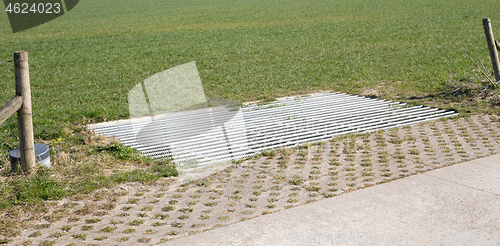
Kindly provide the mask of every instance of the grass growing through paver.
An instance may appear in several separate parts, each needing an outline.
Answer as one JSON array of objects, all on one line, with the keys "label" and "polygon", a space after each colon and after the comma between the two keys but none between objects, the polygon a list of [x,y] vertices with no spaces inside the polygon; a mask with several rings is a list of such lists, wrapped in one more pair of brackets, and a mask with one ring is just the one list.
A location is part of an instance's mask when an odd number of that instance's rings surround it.
[{"label": "grass growing through paver", "polygon": [[[35,129],[35,134],[38,141],[62,138],[72,147],[53,148],[54,154],[65,156],[60,165],[74,165],[70,160],[83,158],[68,150],[78,145],[86,133],[74,125],[128,117],[127,92],[136,84],[155,73],[192,60],[197,62],[208,98],[228,98],[243,102],[258,99],[268,99],[280,96],[329,89],[352,93],[366,93],[389,99],[414,99],[420,102],[467,110],[492,112],[495,108],[483,107],[486,102],[461,100],[471,91],[464,89],[458,95],[446,94],[455,84],[447,81],[477,84],[478,80],[464,51],[487,55],[478,16],[496,16],[497,1],[437,1],[388,2],[384,4],[357,2],[296,1],[282,4],[257,1],[248,1],[243,4],[218,0],[208,6],[202,1],[194,1],[187,10],[184,4],[175,1],[164,4],[158,0],[144,4],[129,0],[123,2],[90,0],[77,6],[71,13],[51,22],[23,32],[11,34],[6,15],[1,15],[0,36],[3,61],[11,58],[12,51],[23,49],[30,52],[30,59]],[[17,144],[16,120],[12,119],[0,126],[1,147],[3,151],[13,149]],[[14,74],[11,66],[3,64],[0,68],[0,86],[10,89]],[[120,155],[125,152],[117,146],[103,146],[96,151],[109,151]],[[89,191],[96,182],[83,182],[81,190]],[[12,96],[5,92],[0,97],[1,101],[7,101]],[[0,165],[6,167],[8,162],[4,156]],[[54,194],[56,199],[64,194]],[[123,33],[126,24],[128,32]]]},{"label": "grass growing through paver", "polygon": [[[115,159],[116,163],[122,163],[126,168],[109,167],[101,165],[102,169],[98,169],[95,162],[101,160],[106,159],[109,154],[97,153],[99,154],[86,153],[87,150],[83,149],[79,155],[84,155],[89,154],[89,156],[70,165],[59,167],[56,172],[43,168],[37,168],[32,173],[19,175],[13,174],[8,174],[8,169],[3,171],[4,176],[0,185],[0,191],[1,195],[0,204],[0,209],[10,209],[20,207],[25,210],[35,210],[41,206],[43,207],[43,201],[52,200],[56,200],[68,196],[73,196],[79,200],[98,188],[111,187],[120,183],[137,181],[144,183],[154,183],[162,177],[176,175],[175,167],[171,164],[167,162],[160,162],[158,163],[143,157],[136,151],[127,147],[119,147],[133,154],[123,154],[122,159]],[[107,144],[91,143],[89,147],[93,149],[106,148],[111,145],[116,147],[116,144]],[[94,208],[83,208],[75,213],[77,214],[84,215],[91,213],[96,213]],[[56,148],[74,148],[71,143],[64,143],[52,146]],[[124,194],[106,194],[107,197],[118,197]],[[60,161],[57,155],[51,158],[55,162]],[[111,208],[109,204],[105,204],[103,208],[108,210]],[[115,150],[112,155],[120,155],[119,150]],[[116,172],[110,175],[104,172],[114,171]],[[100,211],[98,215],[107,214],[103,211]],[[161,171],[156,167],[161,165]],[[93,222],[87,219],[87,223]]]},{"label": "grass growing through paver", "polygon": [[[127,92],[136,84],[155,73],[192,60],[196,61],[207,97],[233,99],[238,101],[267,100],[280,96],[324,90],[333,90],[458,109],[465,113],[498,112],[498,99],[493,95],[480,99],[476,94],[482,84],[464,52],[471,51],[488,65],[488,58],[480,21],[482,17],[498,18],[499,1],[434,1],[426,0],[380,3],[361,1],[310,1],[302,0],[283,3],[271,3],[263,1],[231,2],[220,0],[209,3],[195,1],[187,7],[183,1],[150,1],[146,4],[136,1],[89,0],[81,3],[67,15],[27,31],[11,34],[6,15],[0,15],[1,61],[10,59],[14,50],[29,51],[36,141],[51,146],[52,170],[39,169],[30,174],[10,174],[7,155],[0,156],[0,208],[7,217],[0,218],[1,236],[14,236],[20,233],[15,218],[23,215],[18,211],[29,211],[33,214],[45,214],[50,201],[68,197],[78,201],[90,199],[96,202],[103,199],[117,200],[126,194],[92,194],[94,190],[112,187],[125,182],[154,183],[162,177],[175,175],[175,171],[168,161],[156,164],[127,147],[95,137],[83,129],[84,124],[128,117]],[[425,149],[416,146],[407,152],[393,153],[384,148],[391,144],[402,144],[404,137],[386,135],[380,140],[372,139],[373,160],[360,166],[347,166],[366,148],[348,139],[343,140],[342,148],[333,147],[328,160],[330,171],[309,168],[305,161],[321,162],[323,157],[307,150],[312,146],[299,147],[297,157],[291,158],[287,150],[271,150],[262,154],[268,159],[259,166],[270,166],[272,158],[279,158],[278,170],[307,170],[307,176],[291,179],[275,179],[271,182],[300,187],[322,179],[326,175],[335,182],[349,178],[352,186],[361,179],[376,182],[396,177],[412,169],[404,163],[415,162],[423,170],[439,164],[424,163],[420,158],[434,157],[441,147],[425,142],[426,137],[414,132],[414,141],[424,141]],[[16,123],[13,117],[0,126],[0,150],[4,153],[18,145]],[[0,102],[7,102],[13,95],[13,65],[3,63],[0,67],[0,85],[7,93],[0,94]],[[493,152],[487,149],[470,153],[461,146],[468,142],[448,142],[445,151],[457,152],[463,160]],[[97,207],[88,206],[72,213],[74,221],[84,220],[86,215],[104,216],[113,206],[97,211]],[[470,143],[484,147],[493,146],[490,139],[473,126],[465,131],[480,137]],[[193,202],[170,207],[161,204],[164,213],[198,206],[209,207],[210,201]],[[224,179],[249,186],[250,174],[243,173],[236,177],[229,175]],[[274,178],[276,174],[267,170],[256,177],[263,182]],[[232,208],[245,200],[241,194],[230,194]],[[286,201],[284,192],[271,191],[277,198],[269,206]],[[140,202],[143,191],[138,191],[130,201],[132,205]],[[181,189],[171,200],[180,200],[189,190]],[[123,212],[120,218],[135,217],[137,213]],[[52,220],[63,219],[65,212],[60,211]],[[389,169],[392,161],[400,163],[398,169]],[[252,195],[259,198],[264,190],[259,188]],[[226,204],[216,200],[213,207]],[[318,196],[318,191],[306,195]]]}]

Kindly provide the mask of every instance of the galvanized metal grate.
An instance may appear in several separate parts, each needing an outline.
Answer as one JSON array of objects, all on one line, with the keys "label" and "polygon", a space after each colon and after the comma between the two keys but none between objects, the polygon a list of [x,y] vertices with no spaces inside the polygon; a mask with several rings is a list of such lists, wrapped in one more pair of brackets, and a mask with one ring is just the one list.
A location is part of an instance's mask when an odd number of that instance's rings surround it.
[{"label": "galvanized metal grate", "polygon": [[341,134],[362,133],[419,123],[446,117],[457,116],[457,112],[421,106],[409,106],[404,103],[382,100],[340,93],[324,93],[314,95],[285,98],[265,105],[249,104],[239,108],[218,107],[161,115],[150,118],[135,119],[89,125],[88,127],[97,133],[110,137],[117,137],[123,144],[137,149],[146,156],[157,158],[172,157],[175,163],[181,166],[198,167],[243,158],[260,152],[267,149],[295,146],[307,142],[327,140]]}]

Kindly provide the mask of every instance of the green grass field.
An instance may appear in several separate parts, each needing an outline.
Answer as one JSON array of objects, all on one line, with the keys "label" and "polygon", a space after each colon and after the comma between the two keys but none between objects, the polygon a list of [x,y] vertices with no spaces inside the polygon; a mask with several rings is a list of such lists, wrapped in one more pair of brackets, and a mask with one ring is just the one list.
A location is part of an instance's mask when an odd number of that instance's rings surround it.
[{"label": "green grass field", "polygon": [[[362,93],[368,89],[384,84],[385,97],[406,96],[420,96],[438,92],[444,88],[446,79],[476,77],[475,69],[466,54],[468,50],[488,64],[489,58],[481,22],[482,18],[489,17],[500,36],[500,2],[492,0],[468,1],[423,0],[415,1],[390,0],[376,1],[354,0],[239,1],[220,0],[210,1],[178,1],[86,0],[79,3],[74,9],[58,19],[26,31],[12,34],[5,13],[0,15],[0,60],[10,60],[14,51],[24,50],[29,52],[35,128],[37,138],[48,139],[61,136],[60,129],[68,123],[85,122],[84,117],[94,122],[128,117],[127,93],[136,84],[155,73],[191,61],[197,63],[207,97],[234,99],[240,102],[322,90],[333,90],[352,93]],[[7,102],[14,94],[13,64],[0,65],[0,86],[6,91],[0,95],[0,102]],[[2,126],[2,137],[16,125],[12,120]]]},{"label": "green grass field", "polygon": [[[489,67],[489,57],[481,21],[485,17],[491,18],[494,30],[500,38],[500,0],[418,0],[414,1],[392,0],[286,0],[274,1],[252,0],[241,1],[229,0],[194,1],[168,0],[82,0],[74,9],[58,19],[26,31],[12,34],[6,13],[0,14],[0,61],[11,60],[14,51],[23,50],[28,51],[33,104],[35,136],[38,141],[60,138],[68,142],[65,148],[71,153],[71,146],[85,143],[85,134],[74,128],[90,122],[98,122],[128,117],[127,94],[134,86],[155,73],[192,61],[196,62],[207,97],[213,99],[231,99],[239,101],[268,100],[282,96],[329,90],[358,94],[372,94],[385,99],[405,100],[422,97],[414,102],[473,112],[495,112],[499,107],[485,106],[483,102],[466,103],[447,94],[450,89],[450,81],[478,83],[481,79],[467,55],[466,51],[477,57]],[[14,71],[12,63],[0,64],[0,104],[7,102],[14,94]],[[0,127],[0,150],[5,151],[17,146],[17,124],[14,116]]]}]

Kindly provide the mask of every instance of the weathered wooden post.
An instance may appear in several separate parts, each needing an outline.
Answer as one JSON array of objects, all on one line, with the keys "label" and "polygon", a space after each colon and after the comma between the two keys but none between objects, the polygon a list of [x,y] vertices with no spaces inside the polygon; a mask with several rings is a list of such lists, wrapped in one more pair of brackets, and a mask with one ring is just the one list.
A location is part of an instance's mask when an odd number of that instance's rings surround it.
[{"label": "weathered wooden post", "polygon": [[17,112],[19,137],[20,147],[21,167],[23,171],[28,171],[35,166],[35,162],[34,139],[33,130],[31,97],[29,76],[28,57],[27,51],[19,51],[14,53],[15,76],[16,88],[16,95],[22,96],[22,104],[20,108]]},{"label": "weathered wooden post", "polygon": [[489,18],[485,18],[487,19],[483,19],[483,25],[488,45],[489,50],[495,78],[495,81],[498,83],[500,80],[500,75],[499,71],[500,65],[498,54],[495,46],[495,41],[492,30],[491,23]]}]

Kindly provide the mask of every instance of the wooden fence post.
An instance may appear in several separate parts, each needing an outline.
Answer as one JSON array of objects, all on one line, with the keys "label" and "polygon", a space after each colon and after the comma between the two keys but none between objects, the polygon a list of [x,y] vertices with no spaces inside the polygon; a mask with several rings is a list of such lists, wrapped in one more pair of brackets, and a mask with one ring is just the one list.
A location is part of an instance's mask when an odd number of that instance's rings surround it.
[{"label": "wooden fence post", "polygon": [[483,25],[490,53],[491,60],[495,77],[495,81],[498,83],[500,80],[500,75],[499,70],[500,64],[498,54],[495,46],[495,41],[492,30],[491,23],[489,18],[485,18],[487,19],[483,19]]},{"label": "wooden fence post", "polygon": [[26,51],[19,51],[14,53],[15,76],[16,88],[16,95],[22,96],[23,101],[21,107],[17,112],[20,148],[21,166],[24,171],[28,171],[35,166],[34,138],[33,129],[31,99],[28,60],[28,55]]}]

